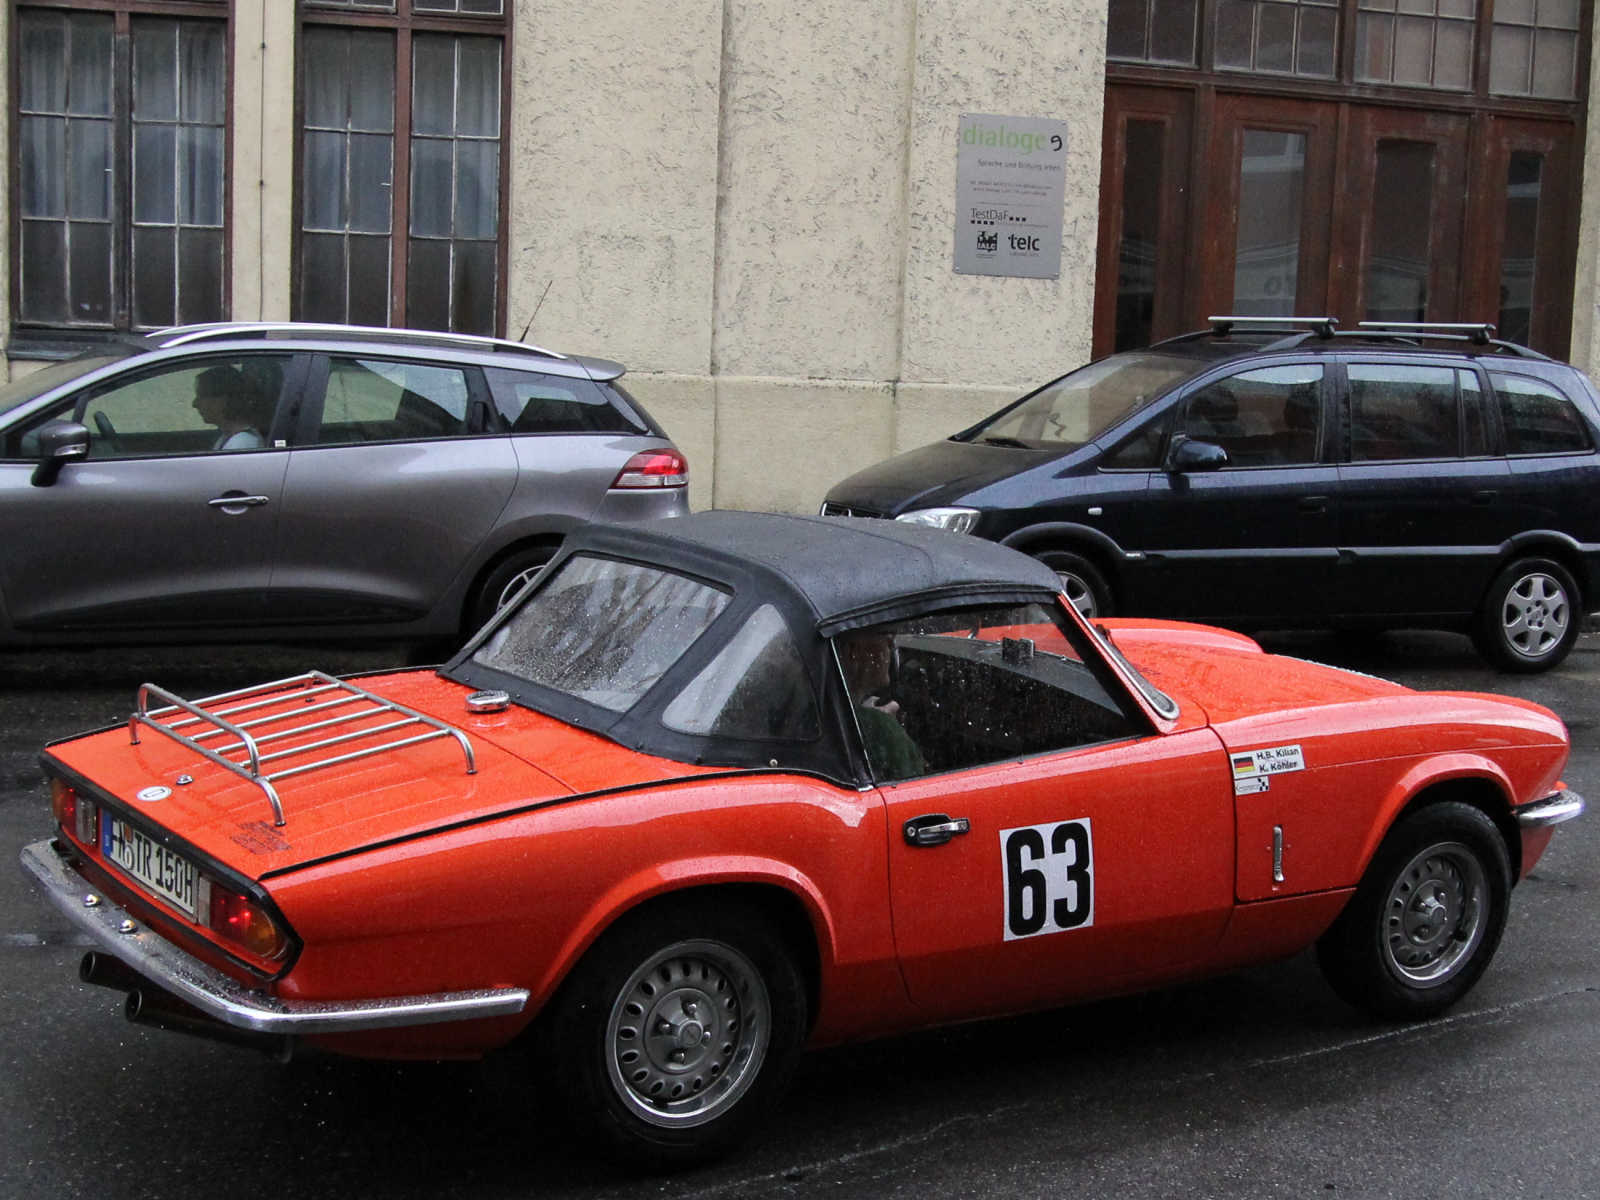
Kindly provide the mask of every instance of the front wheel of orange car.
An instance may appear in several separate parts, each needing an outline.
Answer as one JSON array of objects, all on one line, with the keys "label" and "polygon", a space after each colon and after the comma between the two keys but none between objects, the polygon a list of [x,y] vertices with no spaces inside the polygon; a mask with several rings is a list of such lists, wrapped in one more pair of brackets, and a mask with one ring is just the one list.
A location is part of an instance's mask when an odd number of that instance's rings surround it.
[{"label": "front wheel of orange car", "polygon": [[776,1101],[794,1070],[806,1029],[806,992],[781,931],[758,910],[707,902],[669,903],[622,920],[586,955],[553,1001],[540,1040],[556,1086],[566,1091],[579,1132],[636,1164],[655,1169],[672,1169],[700,1163],[724,1151]]},{"label": "front wheel of orange car", "polygon": [[1442,1013],[1474,987],[1494,956],[1506,922],[1512,873],[1505,842],[1493,821],[1479,809],[1457,802],[1440,802],[1418,810],[1399,821],[1380,846],[1344,912],[1317,944],[1319,962],[1330,985],[1350,1004],[1383,1019],[1422,1019]]}]

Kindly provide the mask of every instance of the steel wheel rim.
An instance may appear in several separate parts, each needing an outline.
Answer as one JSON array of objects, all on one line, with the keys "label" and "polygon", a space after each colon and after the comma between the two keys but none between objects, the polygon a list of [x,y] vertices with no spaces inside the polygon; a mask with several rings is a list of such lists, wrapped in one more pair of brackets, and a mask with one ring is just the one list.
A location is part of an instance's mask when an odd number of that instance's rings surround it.
[{"label": "steel wheel rim", "polygon": [[1465,966],[1481,943],[1487,924],[1489,897],[1487,875],[1476,852],[1459,842],[1434,844],[1416,855],[1396,877],[1385,905],[1381,934],[1386,966],[1402,982],[1412,987],[1431,988],[1448,982]]},{"label": "steel wheel rim", "polygon": [[1086,620],[1093,619],[1097,616],[1097,607],[1093,590],[1082,577],[1070,572],[1057,570],[1057,574],[1064,593],[1077,610]]},{"label": "steel wheel rim", "polygon": [[617,1095],[634,1115],[652,1125],[675,1128],[692,1127],[714,1119],[730,1109],[752,1086],[766,1055],[770,1033],[770,1004],[764,983],[752,962],[732,947],[712,941],[685,941],[658,951],[636,970],[618,994],[607,1023],[605,1053],[609,1077]]},{"label": "steel wheel rim", "polygon": [[1501,606],[1501,622],[1505,643],[1518,655],[1530,659],[1539,659],[1549,654],[1564,638],[1570,621],[1570,607],[1565,590],[1559,581],[1545,573],[1532,573],[1517,580],[1508,592]]}]

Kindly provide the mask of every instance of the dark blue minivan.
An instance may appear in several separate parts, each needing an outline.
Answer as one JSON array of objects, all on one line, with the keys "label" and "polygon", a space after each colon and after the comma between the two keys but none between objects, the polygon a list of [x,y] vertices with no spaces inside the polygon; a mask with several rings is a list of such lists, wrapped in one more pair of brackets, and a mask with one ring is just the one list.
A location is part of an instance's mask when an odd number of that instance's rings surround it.
[{"label": "dark blue minivan", "polygon": [[1253,323],[1243,318],[1217,318],[1211,329],[1094,362],[1037,389],[969,430],[856,473],[830,490],[822,513],[912,521],[968,533],[1022,549],[1058,570],[1069,595],[1085,614],[1171,617],[1247,629],[1302,627],[1435,627],[1469,631],[1483,654],[1506,671],[1541,671],[1558,664],[1571,648],[1590,597],[1600,596],[1600,395],[1580,371],[1492,337],[1492,326],[1434,326],[1335,332],[1332,321]]}]

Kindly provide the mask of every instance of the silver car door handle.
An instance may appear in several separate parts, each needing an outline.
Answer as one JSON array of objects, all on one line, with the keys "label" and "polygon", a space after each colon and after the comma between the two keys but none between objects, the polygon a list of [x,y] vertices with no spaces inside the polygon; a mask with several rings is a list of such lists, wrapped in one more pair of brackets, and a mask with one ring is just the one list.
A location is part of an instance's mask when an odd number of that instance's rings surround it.
[{"label": "silver car door handle", "polygon": [[226,510],[234,508],[245,508],[263,506],[270,502],[270,498],[266,496],[233,495],[215,498],[208,501],[209,506]]},{"label": "silver car door handle", "polygon": [[968,833],[970,828],[968,818],[951,819],[947,814],[939,813],[919,817],[906,821],[903,827],[903,836],[909,845],[921,847],[942,845],[950,841],[954,836]]}]

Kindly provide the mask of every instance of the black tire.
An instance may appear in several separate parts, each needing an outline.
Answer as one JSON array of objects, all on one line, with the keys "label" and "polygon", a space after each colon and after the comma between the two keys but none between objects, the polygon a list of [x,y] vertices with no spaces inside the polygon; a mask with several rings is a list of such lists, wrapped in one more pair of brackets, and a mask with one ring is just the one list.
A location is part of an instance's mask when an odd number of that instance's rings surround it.
[{"label": "black tire", "polygon": [[1429,805],[1401,819],[1384,839],[1345,910],[1317,944],[1318,961],[1329,984],[1348,1003],[1380,1019],[1419,1020],[1442,1013],[1472,989],[1493,958],[1506,923],[1512,878],[1507,846],[1495,823],[1480,809],[1447,800]]},{"label": "black tire", "polygon": [[1538,673],[1552,668],[1565,659],[1579,635],[1582,612],[1581,594],[1570,572],[1557,561],[1528,557],[1512,563],[1497,576],[1486,593],[1473,640],[1479,652],[1499,670],[1515,673]]},{"label": "black tire", "polygon": [[[657,903],[621,920],[585,955],[540,1018],[534,1040],[536,1064],[548,1072],[547,1084],[564,1095],[563,1112],[581,1138],[638,1166],[656,1170],[685,1168],[716,1157],[750,1129],[780,1097],[794,1072],[807,1029],[806,992],[799,970],[779,928],[761,912],[741,904],[701,896]],[[638,1036],[653,1026],[656,1036]]]},{"label": "black tire", "polygon": [[482,582],[467,607],[463,633],[468,637],[474,634],[486,623],[545,565],[554,557],[559,547],[550,545],[536,545],[513,552],[495,567]]},{"label": "black tire", "polygon": [[1113,593],[1103,574],[1095,564],[1078,554],[1062,550],[1050,550],[1035,553],[1034,557],[1055,571],[1062,581],[1063,590],[1086,619],[1115,617],[1115,605]]}]

